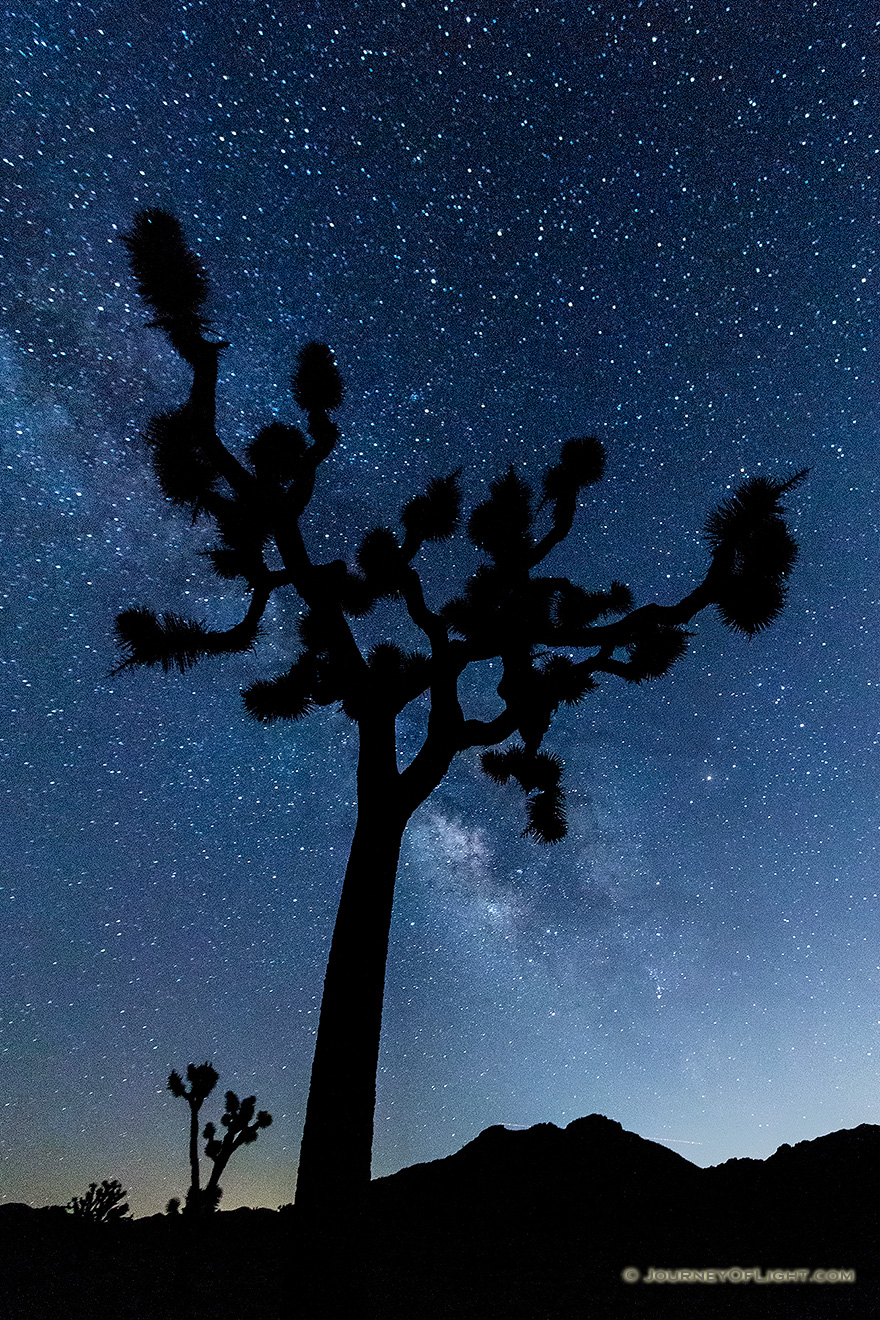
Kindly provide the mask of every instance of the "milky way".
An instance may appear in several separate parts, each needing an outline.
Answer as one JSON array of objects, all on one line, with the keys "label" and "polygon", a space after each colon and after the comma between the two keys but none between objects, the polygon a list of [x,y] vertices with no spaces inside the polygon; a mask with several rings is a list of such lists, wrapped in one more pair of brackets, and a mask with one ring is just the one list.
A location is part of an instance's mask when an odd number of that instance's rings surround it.
[{"label": "milky way", "polygon": [[[210,534],[160,497],[140,437],[152,413],[184,401],[189,375],[139,303],[120,238],[142,207],[171,209],[212,278],[211,323],[230,346],[221,359],[217,429],[237,452],[270,419],[301,422],[288,385],[297,350],[310,339],[331,343],[347,386],[342,443],[324,468],[305,532],[316,557],[351,556],[367,527],[395,520],[405,499],[460,465],[468,507],[509,463],[534,483],[568,437],[596,433],[608,448],[607,480],[587,495],[556,568],[591,588],[625,580],[639,602],[680,600],[706,570],[705,516],[744,476],[811,473],[787,502],[801,549],[783,619],[749,642],[703,613],[688,654],[665,680],[636,687],[611,677],[575,711],[561,712],[544,745],[564,756],[570,835],[551,849],[525,838],[522,793],[490,784],[469,752],[412,820],[402,855],[389,959],[373,1173],[450,1153],[492,1123],[566,1122],[597,1110],[705,1165],[877,1118],[877,896],[876,439],[877,28],[861,6],[708,4],[436,3],[175,4],[157,2],[147,22],[119,5],[46,4],[8,16],[2,149],[2,659],[4,667],[3,1198],[61,1204],[100,1178],[120,1177],[138,1215],[185,1191],[185,1111],[164,1087],[170,1069],[212,1058],[225,1088],[255,1094],[276,1121],[226,1174],[224,1206],[291,1201],[325,961],[353,822],[355,727],[333,709],[292,726],[261,728],[243,717],[239,688],[280,668],[291,648],[298,601],[280,599],[253,656],[204,662],[183,676],[143,670],[114,676],[114,615],[135,603],[231,623],[242,599],[200,556]],[[426,592],[437,602],[475,561],[460,540],[425,557]],[[401,747],[414,747],[421,711],[400,719]]]}]

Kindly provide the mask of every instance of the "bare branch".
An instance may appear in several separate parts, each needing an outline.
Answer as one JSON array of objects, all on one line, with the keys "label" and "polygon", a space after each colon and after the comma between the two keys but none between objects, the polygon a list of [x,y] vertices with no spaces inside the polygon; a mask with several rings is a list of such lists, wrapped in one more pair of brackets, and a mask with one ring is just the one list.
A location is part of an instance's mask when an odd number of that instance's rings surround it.
[{"label": "bare branch", "polygon": [[444,655],[448,652],[449,646],[448,628],[442,617],[429,609],[425,601],[421,581],[416,570],[409,566],[402,576],[401,588],[405,604],[410,617],[431,642],[432,652]]},{"label": "bare branch", "polygon": [[188,405],[199,427],[199,443],[207,458],[214,463],[218,471],[238,496],[254,492],[255,478],[234,456],[219,439],[216,430],[216,394],[219,354],[228,344],[210,342],[199,336],[189,360],[193,370],[193,380]]},{"label": "bare branch", "polygon": [[[714,602],[711,589],[712,567],[701,584],[675,605],[665,606],[652,602],[638,608],[611,624],[589,626],[580,633],[581,640],[570,645],[587,646],[599,643],[615,647],[632,641],[640,626],[647,623],[685,624],[706,606]],[[565,645],[565,642],[553,641],[553,645]]]},{"label": "bare branch", "polygon": [[459,744],[462,750],[474,746],[490,746],[505,740],[518,729],[518,715],[507,706],[501,713],[492,720],[484,721],[476,719],[470,719],[463,722]]}]

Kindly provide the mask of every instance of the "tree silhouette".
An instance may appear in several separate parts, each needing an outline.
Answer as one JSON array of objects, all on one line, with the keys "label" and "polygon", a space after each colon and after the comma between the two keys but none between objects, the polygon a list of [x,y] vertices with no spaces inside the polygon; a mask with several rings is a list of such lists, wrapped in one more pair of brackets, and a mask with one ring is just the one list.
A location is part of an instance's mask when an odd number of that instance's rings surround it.
[{"label": "tree silhouette", "polygon": [[[225,1098],[226,1108],[220,1123],[227,1129],[222,1139],[217,1140],[215,1123],[207,1123],[203,1131],[205,1154],[214,1165],[204,1190],[200,1185],[200,1164],[198,1146],[198,1116],[202,1105],[220,1078],[210,1061],[200,1065],[188,1064],[187,1075],[190,1085],[188,1090],[178,1072],[172,1070],[168,1080],[168,1088],[174,1095],[187,1101],[190,1109],[190,1128],[189,1151],[191,1182],[186,1198],[186,1212],[205,1213],[216,1209],[222,1195],[219,1180],[231,1156],[241,1145],[255,1142],[260,1130],[271,1125],[273,1116],[263,1109],[254,1117],[256,1097],[252,1096],[240,1101],[234,1091],[227,1091]],[[168,1203],[167,1212],[173,1214],[179,1211],[179,1199],[173,1198]]]},{"label": "tree silhouette", "polygon": [[65,1208],[75,1217],[98,1223],[116,1222],[129,1216],[129,1207],[125,1199],[127,1193],[118,1180],[103,1180],[101,1184],[91,1183],[86,1193],[81,1197],[74,1197]]},{"label": "tree silhouette", "polygon": [[179,1073],[174,1069],[169,1076],[167,1086],[172,1094],[187,1101],[190,1111],[189,1138],[189,1156],[191,1180],[186,1199],[187,1206],[194,1209],[201,1206],[200,1173],[198,1142],[199,1110],[219,1079],[219,1075],[210,1062],[199,1065],[189,1064],[187,1068],[187,1078],[190,1085],[186,1087]]},{"label": "tree silhouette", "polygon": [[203,1194],[206,1205],[215,1209],[223,1192],[218,1182],[232,1154],[243,1145],[256,1141],[260,1130],[272,1125],[272,1115],[263,1109],[254,1116],[256,1099],[253,1095],[240,1101],[235,1092],[227,1091],[225,1098],[226,1109],[220,1121],[227,1131],[218,1140],[214,1123],[206,1124],[203,1134],[205,1141],[205,1154],[213,1163],[213,1168]]},{"label": "tree silhouette", "polygon": [[[804,471],[783,482],[764,477],[747,480],[710,518],[705,529],[711,558],[703,580],[678,603],[635,606],[629,589],[618,581],[599,591],[536,571],[571,531],[581,491],[603,478],[604,448],[594,436],[568,440],[545,472],[539,497],[511,467],[494,481],[465,524],[468,538],[486,557],[457,596],[437,605],[426,598],[419,563],[423,547],[450,538],[460,522],[459,472],[436,477],[401,509],[401,532],[382,526],[365,530],[352,567],[341,560],[319,563],[299,524],[314,492],[319,466],[333,454],[340,432],[332,417],[344,400],[342,381],[329,346],[310,342],[300,352],[292,382],[293,398],[306,417],[306,432],[277,420],[259,430],[240,461],[220,440],[214,423],[219,353],[229,344],[207,338],[207,277],[172,214],[154,209],[139,212],[124,240],[141,295],[194,378],[184,405],[153,417],[145,434],[161,490],[173,503],[212,520],[219,538],[207,555],[218,579],[241,582],[247,605],[239,622],[223,632],[170,612],[161,617],[143,606],[123,611],[115,624],[123,658],[114,673],[144,665],[185,671],[202,658],[251,650],[272,592],[291,588],[303,602],[299,650],[286,671],[243,690],[244,709],[258,721],[299,720],[317,706],[337,706],[358,725],[357,818],[329,955],[299,1165],[297,1204],[311,1211],[355,1201],[369,1180],[384,980],[394,887],[402,836],[409,818],[441,782],[455,757],[469,748],[487,748],[481,762],[491,780],[517,780],[527,796],[525,834],[543,843],[557,842],[566,833],[561,761],[541,746],[557,708],[579,703],[606,673],[632,683],[663,677],[685,652],[690,636],[684,625],[711,604],[729,629],[753,637],[779,616],[797,549],[782,517],[781,498],[804,478]],[[362,649],[351,626],[381,600],[393,601],[423,637],[424,650],[406,651],[391,640]],[[465,716],[458,683],[469,667],[490,661],[500,669],[498,712],[489,720]],[[424,698],[428,708],[425,740],[409,765],[398,767],[395,719],[409,704]],[[272,542],[283,568],[269,568],[265,551]]]}]

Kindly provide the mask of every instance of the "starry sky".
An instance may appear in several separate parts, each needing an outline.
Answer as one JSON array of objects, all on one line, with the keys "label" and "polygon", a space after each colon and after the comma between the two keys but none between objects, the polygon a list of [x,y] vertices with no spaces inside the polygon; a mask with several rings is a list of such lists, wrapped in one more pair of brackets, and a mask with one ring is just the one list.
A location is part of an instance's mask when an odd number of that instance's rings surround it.
[{"label": "starry sky", "polygon": [[[2,121],[2,446],[0,510],[3,800],[0,1197],[62,1205],[91,1181],[119,1177],[139,1215],[186,1191],[186,1108],[164,1089],[169,1070],[211,1058],[221,1080],[202,1117],[219,1119],[224,1089],[255,1095],[276,1121],[228,1167],[224,1207],[292,1201],[323,975],[354,815],[355,725],[331,708],[295,725],[260,726],[244,718],[239,688],[288,666],[298,600],[280,597],[254,654],[205,661],[183,676],[142,669],[113,677],[115,613],[138,603],[227,625],[240,616],[243,596],[200,557],[211,531],[162,499],[139,438],[152,414],[184,401],[191,377],[138,300],[121,237],[142,207],[171,209],[211,277],[211,324],[232,345],[221,358],[217,430],[236,453],[270,420],[302,423],[288,386],[297,351],[309,339],[331,343],[347,386],[340,445],[324,467],[304,528],[315,558],[349,557],[368,527],[395,521],[404,500],[461,464],[467,509],[508,464],[535,482],[567,437],[596,433],[608,448],[607,479],[589,492],[555,567],[589,588],[625,580],[639,604],[680,600],[706,570],[705,516],[746,476],[812,472],[786,502],[801,549],[783,619],[749,642],[704,612],[689,653],[666,679],[637,687],[606,676],[597,694],[557,718],[544,746],[565,758],[570,835],[554,848],[525,839],[522,792],[490,784],[469,752],[411,821],[402,852],[389,955],[373,1174],[451,1153],[491,1124],[528,1125],[600,1112],[706,1166],[879,1118],[877,585],[877,27],[864,6],[789,0],[769,6],[563,0],[351,0],[347,5],[153,1],[148,11],[108,2],[18,5],[7,14]],[[426,594],[439,604],[476,561],[462,537],[423,556]],[[415,748],[422,711],[400,717],[401,752]],[[365,628],[395,635],[390,603]]]}]

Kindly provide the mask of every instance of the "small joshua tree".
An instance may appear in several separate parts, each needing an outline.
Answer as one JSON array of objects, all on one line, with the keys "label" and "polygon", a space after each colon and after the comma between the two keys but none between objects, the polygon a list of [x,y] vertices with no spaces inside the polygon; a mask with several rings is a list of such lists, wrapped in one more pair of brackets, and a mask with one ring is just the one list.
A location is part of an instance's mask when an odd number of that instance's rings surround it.
[{"label": "small joshua tree", "polygon": [[118,1180],[104,1180],[101,1184],[91,1183],[87,1192],[81,1197],[74,1197],[65,1208],[75,1217],[97,1223],[116,1222],[129,1216],[129,1206],[123,1199],[128,1195]]},{"label": "small joshua tree", "polygon": [[227,1091],[225,1098],[226,1108],[220,1122],[227,1130],[219,1140],[215,1125],[209,1122],[204,1128],[205,1154],[213,1163],[213,1168],[203,1194],[205,1205],[211,1209],[216,1208],[222,1194],[219,1180],[233,1153],[243,1145],[255,1142],[260,1130],[272,1125],[272,1115],[263,1109],[255,1114],[256,1096],[250,1096],[241,1101],[233,1091]]},{"label": "small joshua tree", "polygon": [[[190,1131],[189,1150],[191,1181],[184,1210],[191,1213],[209,1212],[216,1209],[222,1194],[219,1180],[233,1153],[243,1144],[249,1144],[256,1140],[259,1130],[272,1124],[272,1115],[265,1111],[259,1111],[254,1118],[256,1097],[252,1096],[240,1101],[234,1092],[227,1090],[225,1100],[226,1108],[220,1122],[227,1130],[222,1139],[217,1140],[215,1124],[208,1122],[204,1128],[205,1156],[214,1163],[206,1188],[201,1189],[198,1141],[198,1116],[202,1105],[219,1080],[219,1075],[210,1062],[199,1065],[190,1064],[187,1069],[188,1089],[177,1071],[172,1071],[168,1080],[168,1088],[174,1095],[187,1101],[190,1109]],[[180,1206],[179,1198],[172,1198],[165,1210],[169,1214],[178,1213]]]},{"label": "small joshua tree", "polygon": [[190,1109],[189,1154],[191,1181],[187,1197],[187,1205],[194,1207],[198,1204],[200,1196],[200,1178],[198,1140],[199,1112],[204,1101],[214,1088],[220,1076],[209,1061],[199,1065],[189,1064],[187,1068],[188,1089],[177,1070],[173,1070],[169,1076],[167,1085],[172,1094],[187,1101]]}]

